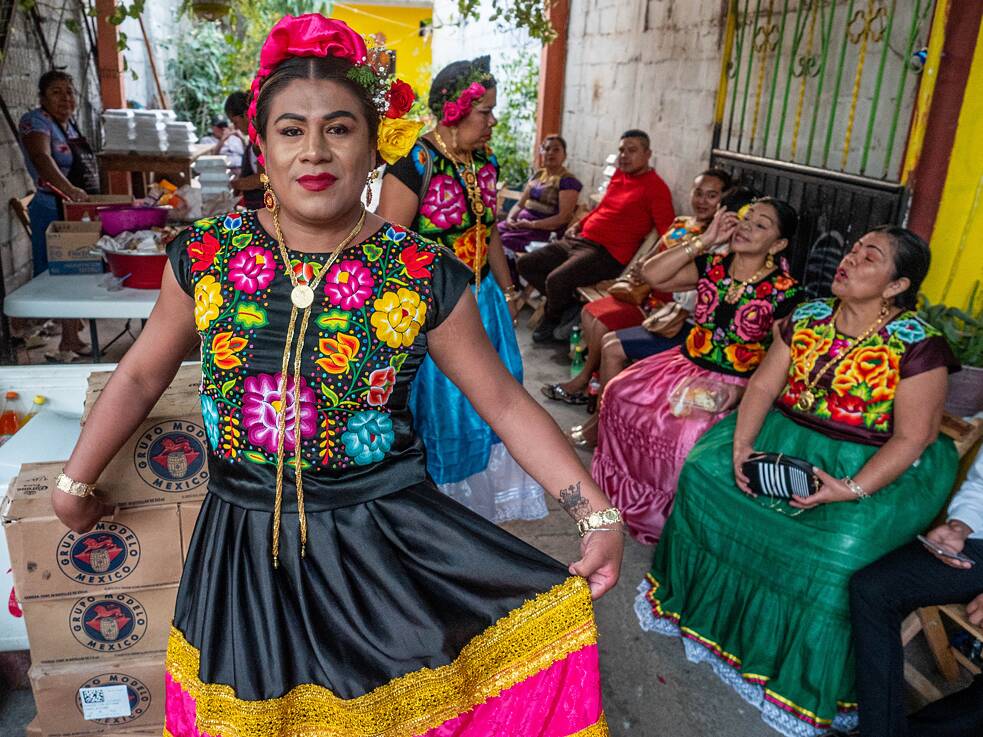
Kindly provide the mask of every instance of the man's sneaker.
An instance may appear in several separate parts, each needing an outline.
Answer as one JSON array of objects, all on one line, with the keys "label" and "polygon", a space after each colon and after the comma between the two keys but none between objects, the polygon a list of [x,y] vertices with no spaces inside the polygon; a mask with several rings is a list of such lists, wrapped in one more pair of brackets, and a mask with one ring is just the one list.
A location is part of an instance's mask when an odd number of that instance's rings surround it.
[{"label": "man's sneaker", "polygon": [[545,343],[556,342],[554,335],[554,331],[557,327],[558,323],[544,318],[533,333],[532,338],[535,343]]}]

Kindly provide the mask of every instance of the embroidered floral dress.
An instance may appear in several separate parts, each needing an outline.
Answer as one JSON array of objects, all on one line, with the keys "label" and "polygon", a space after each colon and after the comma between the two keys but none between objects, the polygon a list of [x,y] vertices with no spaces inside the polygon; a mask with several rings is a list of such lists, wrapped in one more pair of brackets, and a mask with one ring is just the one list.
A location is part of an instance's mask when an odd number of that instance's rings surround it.
[{"label": "embroidered floral dress", "polygon": [[[787,736],[815,737],[833,726],[844,731],[857,727],[853,656],[850,638],[848,583],[853,573],[905,543],[928,527],[946,500],[954,479],[957,458],[950,440],[940,437],[900,477],[861,502],[828,503],[802,512],[781,501],[744,496],[732,482],[732,448],[736,417],[727,417],[699,440],[683,466],[676,503],[655,554],[651,573],[641,585],[635,607],[643,629],[683,637],[687,654],[692,661],[709,661],[715,672],[761,711],[766,722]],[[754,449],[802,458],[837,478],[855,476],[892,435],[895,392],[904,379],[944,366],[952,370],[958,365],[943,337],[911,312],[902,312],[854,350],[845,350],[849,338],[836,330],[834,299],[805,302],[782,325],[781,336],[792,352],[787,382],[754,443]],[[840,360],[814,388],[817,400],[808,412],[793,408],[805,385],[830,360]]]},{"label": "embroidered floral dress", "polygon": [[598,444],[592,464],[592,476],[622,511],[630,533],[641,542],[651,544],[657,542],[673,504],[679,472],[693,444],[714,424],[723,418],[732,407],[716,412],[697,410],[682,416],[673,413],[669,402],[674,389],[687,382],[738,394],[764,356],[771,339],[773,322],[791,312],[801,292],[795,280],[779,268],[756,283],[746,285],[735,304],[725,300],[734,280],[728,275],[729,258],[720,256],[700,256],[695,263],[701,276],[697,284],[697,301],[692,316],[694,324],[681,345],[637,362],[613,379],[606,388],[601,406]]},{"label": "embroidered floral dress", "polygon": [[[590,597],[584,581],[567,577],[565,567],[439,494],[427,474],[423,450],[408,407],[409,387],[427,353],[427,334],[446,319],[473,276],[447,249],[390,224],[342,254],[317,286],[303,348],[299,382],[290,378],[281,396],[280,383],[292,288],[276,245],[252,211],[198,221],[169,245],[168,254],[179,285],[194,301],[194,321],[202,341],[201,405],[208,442],[209,490],[193,535],[177,600],[167,658],[166,736],[178,737],[245,737],[283,735],[478,735],[491,723],[536,735],[606,735],[600,704]],[[272,563],[278,410],[287,403],[283,507],[277,568]],[[301,282],[311,281],[324,265],[328,255],[291,251],[291,268]],[[293,461],[299,455],[302,467],[307,544],[302,556]]]},{"label": "embroidered floral dress", "polygon": [[[542,488],[521,469],[492,431],[471,406],[469,401],[429,358],[425,361],[411,390],[410,406],[427,451],[428,470],[444,493],[497,523],[517,519],[537,519],[547,514]],[[490,272],[487,262],[487,245],[496,217],[498,163],[491,152],[475,151],[474,162],[484,212],[479,216],[473,210],[460,169],[425,139],[420,139],[410,153],[386,171],[418,195],[419,208],[411,228],[449,248],[478,275],[480,286],[472,286],[486,333],[506,367],[520,384],[523,378],[522,361],[505,297]]]}]

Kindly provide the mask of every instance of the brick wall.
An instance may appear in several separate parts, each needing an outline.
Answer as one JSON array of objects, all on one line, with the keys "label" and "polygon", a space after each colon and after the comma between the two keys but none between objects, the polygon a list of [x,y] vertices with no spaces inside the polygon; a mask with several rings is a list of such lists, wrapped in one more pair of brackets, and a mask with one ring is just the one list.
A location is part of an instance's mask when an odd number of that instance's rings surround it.
[{"label": "brick wall", "polygon": [[[95,141],[95,112],[98,99],[98,87],[94,61],[88,54],[88,44],[83,30],[79,36],[64,28],[64,22],[72,17],[81,22],[77,3],[60,0],[38,0],[38,11],[43,20],[41,28],[54,57],[54,65],[72,74],[80,91],[78,122],[84,134]],[[21,197],[33,188],[25,169],[22,155],[8,124],[0,119],[0,247],[5,285],[8,292],[28,280],[32,275],[30,242],[19,222],[13,216],[7,203],[11,197]],[[28,14],[17,7],[14,12],[5,54],[0,63],[0,90],[16,123],[22,114],[37,106],[37,80],[49,67]]]},{"label": "brick wall", "polygon": [[693,175],[708,163],[712,131],[712,119],[722,51],[726,4],[720,0],[571,0],[563,122],[563,133],[569,142],[569,166],[593,192],[601,180],[605,157],[616,150],[619,134],[627,128],[642,128],[652,137],[653,163],[672,190],[677,209],[684,212]]}]

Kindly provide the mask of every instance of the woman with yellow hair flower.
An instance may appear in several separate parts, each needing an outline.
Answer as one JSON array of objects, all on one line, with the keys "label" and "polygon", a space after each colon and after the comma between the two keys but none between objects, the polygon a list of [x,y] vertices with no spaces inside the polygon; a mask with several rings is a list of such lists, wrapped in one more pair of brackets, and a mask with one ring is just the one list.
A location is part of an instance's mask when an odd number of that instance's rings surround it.
[{"label": "woman with yellow hair flower", "polygon": [[[454,62],[435,76],[428,103],[438,123],[434,130],[419,139],[407,156],[390,166],[384,178],[378,213],[448,247],[475,273],[475,295],[485,329],[499,355],[517,381],[522,382],[522,363],[512,324],[510,302],[516,295],[496,224],[498,162],[487,145],[496,121],[493,111],[496,100],[495,80],[489,70],[489,57]],[[428,452],[428,469],[442,491],[492,521],[541,518],[546,514],[542,488],[517,465],[504,446],[452,382],[428,359],[423,365],[411,392],[411,408]]]},{"label": "woman with yellow hair flower", "polygon": [[[308,14],[279,20],[263,46],[249,114],[251,133],[265,160],[264,209],[197,221],[170,242],[160,298],[146,326],[102,393],[52,494],[53,511],[73,531],[89,531],[108,510],[95,487],[102,472],[156,403],[191,348],[201,346],[201,400],[207,440],[208,490],[189,545],[172,621],[166,661],[163,733],[169,737],[321,735],[520,735],[524,737],[600,737],[608,732],[602,706],[593,601],[617,582],[623,546],[619,513],[601,494],[551,418],[513,379],[489,343],[471,292],[472,271],[444,247],[366,211],[361,197],[379,156],[401,155],[414,141],[398,123],[413,98],[368,56],[362,37],[341,21]],[[559,562],[442,495],[427,474],[426,453],[408,405],[411,383],[428,355],[452,377],[528,471],[567,509],[581,538],[581,557],[571,564]]]}]

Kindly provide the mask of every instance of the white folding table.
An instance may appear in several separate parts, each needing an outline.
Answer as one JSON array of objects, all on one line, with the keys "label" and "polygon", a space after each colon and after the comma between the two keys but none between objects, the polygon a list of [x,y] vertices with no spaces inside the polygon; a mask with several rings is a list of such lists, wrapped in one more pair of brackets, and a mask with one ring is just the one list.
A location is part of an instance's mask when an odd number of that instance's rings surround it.
[{"label": "white folding table", "polygon": [[[159,295],[159,290],[123,288],[114,292],[101,285],[107,274],[53,276],[46,271],[9,294],[4,301],[3,310],[8,317],[35,318],[85,319],[89,321],[92,351],[92,360],[95,364],[101,360],[101,354],[96,319],[134,319],[147,320]],[[117,336],[105,346],[107,348],[121,336]]]}]

